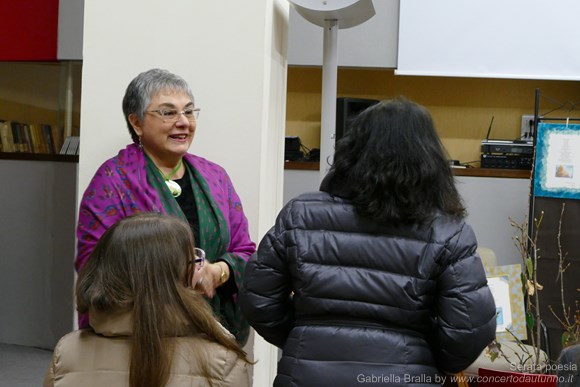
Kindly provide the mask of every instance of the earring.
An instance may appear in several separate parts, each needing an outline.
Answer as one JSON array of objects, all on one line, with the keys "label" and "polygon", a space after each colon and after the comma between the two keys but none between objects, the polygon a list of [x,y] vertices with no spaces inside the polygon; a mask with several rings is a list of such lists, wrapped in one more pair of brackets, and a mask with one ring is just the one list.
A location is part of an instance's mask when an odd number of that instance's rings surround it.
[{"label": "earring", "polygon": [[139,136],[138,139],[138,145],[141,150],[143,150],[143,146],[141,140],[141,136]]}]

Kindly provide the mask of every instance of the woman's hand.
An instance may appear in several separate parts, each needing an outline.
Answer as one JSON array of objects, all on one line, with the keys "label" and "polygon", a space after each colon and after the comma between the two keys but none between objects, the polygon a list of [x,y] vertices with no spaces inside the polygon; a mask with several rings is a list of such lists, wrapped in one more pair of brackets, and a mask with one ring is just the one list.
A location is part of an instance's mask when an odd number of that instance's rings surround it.
[{"label": "woman's hand", "polygon": [[[215,296],[216,288],[226,282],[229,277],[229,266],[223,261],[219,261],[215,263],[210,263],[206,261],[204,266],[194,273],[194,280],[196,284],[195,288],[203,292],[207,297],[212,298]],[[222,270],[225,272],[224,278],[222,278]]]}]

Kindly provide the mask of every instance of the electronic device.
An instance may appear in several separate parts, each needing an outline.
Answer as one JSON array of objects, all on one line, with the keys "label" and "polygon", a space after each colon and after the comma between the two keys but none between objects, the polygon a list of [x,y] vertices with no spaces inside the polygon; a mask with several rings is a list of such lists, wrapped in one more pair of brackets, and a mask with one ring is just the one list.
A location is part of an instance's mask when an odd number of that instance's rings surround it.
[{"label": "electronic device", "polygon": [[301,150],[301,146],[302,146],[300,138],[297,136],[285,136],[285,160],[290,161],[296,161],[301,159],[304,157],[304,153]]},{"label": "electronic device", "polygon": [[533,141],[526,141],[494,140],[486,140],[488,139],[482,141],[481,146],[481,153],[503,153],[529,155],[533,155],[534,151]]},{"label": "electronic device", "polygon": [[351,121],[361,112],[367,108],[374,105],[380,100],[345,97],[337,98],[336,115],[336,122],[335,141],[337,141],[347,133]]},{"label": "electronic device", "polygon": [[532,141],[510,140],[490,140],[489,138],[494,118],[492,117],[486,138],[481,143],[481,153],[480,168],[487,168],[510,169],[530,170],[532,169],[534,153],[534,145]]},{"label": "electronic device", "polygon": [[481,156],[481,168],[515,169],[524,170],[531,170],[533,163],[533,155],[528,156],[517,154],[495,154],[483,153]]}]

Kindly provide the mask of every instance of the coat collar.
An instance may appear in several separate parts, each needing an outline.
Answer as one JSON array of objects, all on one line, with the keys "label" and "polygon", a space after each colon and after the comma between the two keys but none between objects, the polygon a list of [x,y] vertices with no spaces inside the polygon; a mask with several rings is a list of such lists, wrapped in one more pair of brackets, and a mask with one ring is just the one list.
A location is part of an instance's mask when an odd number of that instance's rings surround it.
[{"label": "coat collar", "polygon": [[110,337],[119,336],[131,336],[133,332],[133,318],[130,310],[125,310],[114,312],[101,312],[94,309],[90,309],[89,314],[89,324],[97,334]]},{"label": "coat collar", "polygon": [[[133,317],[131,309],[120,310],[113,312],[109,311],[105,312],[90,308],[89,311],[89,324],[97,334],[108,337],[125,337],[132,336],[133,332]],[[192,329],[185,319],[173,315],[171,326],[175,329],[170,335],[176,337],[192,335]],[[218,323],[225,332],[229,333],[225,328]]]}]

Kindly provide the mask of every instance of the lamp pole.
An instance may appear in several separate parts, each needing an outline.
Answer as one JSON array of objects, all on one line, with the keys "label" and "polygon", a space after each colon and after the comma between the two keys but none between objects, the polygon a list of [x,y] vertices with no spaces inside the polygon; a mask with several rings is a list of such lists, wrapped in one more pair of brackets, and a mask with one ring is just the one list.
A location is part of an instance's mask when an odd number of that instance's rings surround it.
[{"label": "lamp pole", "polygon": [[371,0],[288,0],[300,15],[310,22],[323,28],[323,56],[322,79],[321,122],[320,145],[320,181],[327,174],[333,161],[336,131],[336,109],[337,87],[338,52],[337,45],[339,28],[349,28],[359,25],[376,14]]},{"label": "lamp pole", "polygon": [[336,120],[337,75],[338,61],[337,39],[338,35],[338,20],[325,20],[323,40],[323,57],[322,80],[321,119],[320,168],[320,182],[328,172],[333,161],[334,148],[335,144]]}]

